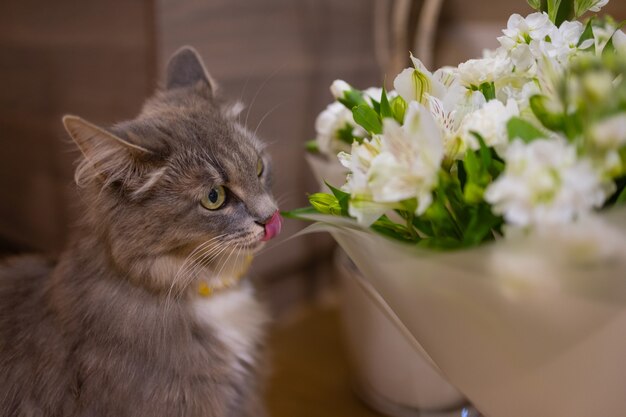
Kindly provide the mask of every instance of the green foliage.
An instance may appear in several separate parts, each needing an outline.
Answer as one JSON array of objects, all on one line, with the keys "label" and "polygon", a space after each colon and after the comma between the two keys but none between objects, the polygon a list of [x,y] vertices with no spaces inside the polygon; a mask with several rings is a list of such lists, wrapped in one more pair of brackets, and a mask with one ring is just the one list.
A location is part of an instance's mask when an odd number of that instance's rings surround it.
[{"label": "green foliage", "polygon": [[564,132],[565,130],[565,124],[563,112],[556,112],[548,109],[548,100],[546,96],[540,95],[534,95],[529,99],[530,106],[534,114],[537,118],[547,129],[555,131]]},{"label": "green foliage", "polygon": [[373,109],[366,104],[360,104],[352,109],[354,119],[356,123],[363,127],[366,131],[372,134],[378,134],[382,133],[382,124],[381,119],[378,113]]},{"label": "green foliage", "polygon": [[340,208],[340,212],[342,216],[349,217],[348,208],[349,204],[350,194],[347,193],[327,183],[325,184],[331,191],[334,197],[336,198]]},{"label": "green foliage", "polygon": [[393,118],[394,116],[393,111],[388,100],[385,88],[383,88],[381,93],[380,110],[379,114],[381,119],[388,118]]},{"label": "green foliage", "polygon": [[530,6],[532,8],[535,10],[540,11],[541,7],[541,0],[527,0],[527,2]]},{"label": "green foliage", "polygon": [[[586,41],[594,38],[593,29],[593,25],[594,19],[593,17],[588,20],[584,30],[580,37],[578,42],[577,47],[579,47]],[[592,44],[590,51],[594,53],[595,53],[595,44]]]},{"label": "green foliage", "polygon": [[305,141],[305,146],[306,152],[314,154],[316,154],[320,152],[318,144],[316,140],[310,140],[306,142]]},{"label": "green foliage", "polygon": [[507,123],[507,127],[508,137],[510,141],[514,140],[516,138],[520,139],[527,143],[537,139],[545,137],[545,134],[531,123],[521,118],[517,117],[512,117]]},{"label": "green foliage", "polygon": [[345,91],[343,97],[336,99],[347,108],[351,110],[355,107],[362,104],[368,105],[365,100],[361,91],[353,89]]}]

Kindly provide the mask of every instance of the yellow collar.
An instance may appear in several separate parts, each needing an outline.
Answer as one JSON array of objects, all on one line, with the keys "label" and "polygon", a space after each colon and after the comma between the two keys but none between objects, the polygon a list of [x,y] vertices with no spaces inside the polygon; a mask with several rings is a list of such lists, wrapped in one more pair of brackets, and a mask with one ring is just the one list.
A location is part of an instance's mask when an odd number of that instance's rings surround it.
[{"label": "yellow collar", "polygon": [[253,255],[247,255],[239,269],[233,276],[221,276],[212,278],[209,280],[201,280],[197,290],[198,294],[203,297],[210,297],[220,292],[237,286],[243,278],[247,272],[253,259]]}]

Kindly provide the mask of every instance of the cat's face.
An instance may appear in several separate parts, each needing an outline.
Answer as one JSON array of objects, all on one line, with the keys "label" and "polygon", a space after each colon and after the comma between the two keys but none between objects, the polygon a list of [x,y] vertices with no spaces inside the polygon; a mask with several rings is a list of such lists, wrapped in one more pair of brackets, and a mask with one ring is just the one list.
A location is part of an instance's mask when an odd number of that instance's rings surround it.
[{"label": "cat's face", "polygon": [[112,256],[123,268],[150,275],[166,287],[183,273],[186,281],[192,280],[194,274],[208,269],[218,273],[244,260],[247,255],[257,250],[280,230],[280,218],[270,190],[271,163],[262,143],[240,124],[235,111],[214,96],[215,87],[194,50],[183,49],[173,57],[168,66],[166,89],[157,93],[147,101],[141,113],[136,119],[121,123],[106,131],[77,118],[65,117],[66,127],[81,149],[85,157],[77,169],[77,182],[84,188],[90,215],[89,219],[108,240]]}]

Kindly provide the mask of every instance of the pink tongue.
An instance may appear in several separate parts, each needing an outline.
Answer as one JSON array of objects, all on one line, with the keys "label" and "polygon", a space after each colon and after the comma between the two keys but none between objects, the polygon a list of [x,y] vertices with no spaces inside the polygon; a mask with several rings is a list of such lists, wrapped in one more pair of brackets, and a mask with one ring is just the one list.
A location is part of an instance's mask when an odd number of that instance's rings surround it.
[{"label": "pink tongue", "polygon": [[277,210],[270,219],[265,225],[265,232],[264,237],[260,240],[264,241],[268,241],[279,234],[281,230],[282,222],[282,218]]}]

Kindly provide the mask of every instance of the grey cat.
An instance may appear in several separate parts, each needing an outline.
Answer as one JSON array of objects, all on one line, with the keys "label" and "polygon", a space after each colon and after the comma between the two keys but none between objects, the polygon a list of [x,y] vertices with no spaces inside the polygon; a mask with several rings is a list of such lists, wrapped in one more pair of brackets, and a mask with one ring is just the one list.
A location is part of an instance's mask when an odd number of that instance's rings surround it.
[{"label": "grey cat", "polygon": [[84,155],[75,173],[84,210],[69,245],[57,263],[34,257],[11,258],[0,263],[0,416],[187,417],[264,416],[259,390],[262,378],[262,351],[267,314],[248,283],[238,281],[251,255],[280,231],[280,217],[270,191],[269,158],[261,143],[237,121],[238,108],[226,105],[215,93],[216,87],[194,49],[186,47],[178,51],[168,63],[165,88],[147,100],[138,118],[103,129],[71,115],[64,118],[65,127]]}]

